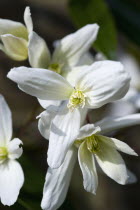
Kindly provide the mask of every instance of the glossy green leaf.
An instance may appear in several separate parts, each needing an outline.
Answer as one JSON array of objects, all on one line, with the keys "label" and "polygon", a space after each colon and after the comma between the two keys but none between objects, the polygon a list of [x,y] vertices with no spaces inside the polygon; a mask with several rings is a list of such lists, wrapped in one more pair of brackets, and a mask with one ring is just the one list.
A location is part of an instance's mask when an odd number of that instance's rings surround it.
[{"label": "glossy green leaf", "polygon": [[76,25],[79,28],[89,23],[98,23],[100,27],[99,33],[96,41],[93,46],[96,50],[101,52],[111,59],[114,59],[115,57],[117,42],[116,35],[116,31],[113,19],[111,14],[104,0],[69,0],[69,7],[70,15],[73,21]]}]

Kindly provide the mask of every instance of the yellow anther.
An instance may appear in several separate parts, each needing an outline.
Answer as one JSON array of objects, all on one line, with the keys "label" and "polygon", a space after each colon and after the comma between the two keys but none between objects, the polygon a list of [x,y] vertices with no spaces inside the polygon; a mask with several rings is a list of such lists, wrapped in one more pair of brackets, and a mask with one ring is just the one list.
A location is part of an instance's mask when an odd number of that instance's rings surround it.
[{"label": "yellow anther", "polygon": [[98,140],[97,136],[93,135],[89,137],[87,137],[85,138],[87,146],[87,149],[92,153],[97,153],[100,149]]},{"label": "yellow anther", "polygon": [[74,90],[76,91],[73,91],[72,95],[70,97],[68,105],[68,108],[72,111],[75,109],[73,108],[82,107],[82,109],[85,105],[85,96],[83,92],[79,90]]},{"label": "yellow anther", "polygon": [[53,71],[59,74],[61,73],[61,66],[60,65],[56,63],[53,63],[49,65],[48,69]]}]

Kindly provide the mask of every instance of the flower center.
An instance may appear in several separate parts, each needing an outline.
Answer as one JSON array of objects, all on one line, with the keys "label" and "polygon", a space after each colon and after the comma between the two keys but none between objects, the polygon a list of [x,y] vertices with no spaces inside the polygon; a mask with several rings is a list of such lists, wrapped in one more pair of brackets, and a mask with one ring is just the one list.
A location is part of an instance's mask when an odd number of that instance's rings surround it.
[{"label": "flower center", "polygon": [[89,137],[87,137],[85,138],[87,146],[87,149],[92,153],[97,153],[100,149],[100,148],[97,136],[93,135]]},{"label": "flower center", "polygon": [[100,147],[98,137],[94,134],[91,136],[89,136],[85,138],[76,140],[74,143],[74,144],[78,149],[80,145],[84,142],[86,142],[87,149],[92,153],[96,153],[100,151]]},{"label": "flower center", "polygon": [[0,147],[0,161],[2,161],[7,158],[8,154],[7,148],[5,147]]},{"label": "flower center", "polygon": [[49,65],[48,69],[53,71],[59,74],[61,73],[61,66],[60,65],[56,63],[53,63]]},{"label": "flower center", "polygon": [[72,112],[74,109],[75,108],[82,107],[82,109],[85,105],[85,95],[82,91],[78,90],[77,90],[73,91],[73,92],[70,97],[68,105],[68,107]]}]

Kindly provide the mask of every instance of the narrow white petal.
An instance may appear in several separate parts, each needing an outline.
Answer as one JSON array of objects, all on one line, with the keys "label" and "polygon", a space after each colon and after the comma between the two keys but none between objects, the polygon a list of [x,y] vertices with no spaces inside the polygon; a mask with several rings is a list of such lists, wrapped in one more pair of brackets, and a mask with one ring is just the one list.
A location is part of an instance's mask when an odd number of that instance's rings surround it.
[{"label": "narrow white petal", "polygon": [[118,117],[106,118],[102,120],[97,122],[96,124],[95,122],[95,126],[99,126],[101,129],[101,133],[105,133],[119,129],[140,124],[140,114],[133,114],[131,115],[124,116],[122,117]]},{"label": "narrow white petal", "polygon": [[43,39],[34,32],[32,32],[29,34],[28,51],[29,61],[31,66],[35,68],[47,68],[49,64],[50,60],[50,53],[46,43],[44,39]]},{"label": "narrow white petal", "polygon": [[33,24],[31,16],[30,8],[28,7],[25,8],[24,16],[24,20],[27,27],[28,33],[32,32],[33,30]]},{"label": "narrow white petal", "polygon": [[104,172],[105,174],[118,183],[123,185],[127,183],[128,176],[127,174],[127,170],[124,162],[120,154],[112,147],[111,147],[99,138],[100,142],[100,150],[95,156],[97,160],[98,163]]},{"label": "narrow white petal", "polygon": [[138,90],[134,88],[132,88],[131,85],[129,90],[123,99],[122,98],[123,101],[128,103],[131,104],[131,107],[132,105],[134,110],[135,108],[136,112],[138,108],[139,110],[140,106],[140,94]]},{"label": "narrow white petal", "polygon": [[0,165],[0,196],[2,204],[10,206],[14,204],[18,198],[19,192],[23,184],[24,180],[24,176],[23,171],[20,165],[17,161],[13,160],[9,160]]},{"label": "narrow white petal", "polygon": [[67,66],[73,66],[77,64],[82,55],[83,55],[88,51],[92,44],[96,39],[99,27],[97,24],[89,24],[80,29],[76,32],[65,37],[61,40],[59,42],[56,47],[55,51],[53,55],[53,62],[63,64],[64,69]]},{"label": "narrow white petal", "polygon": [[104,142],[105,140],[107,144],[108,142],[109,145],[122,152],[130,155],[139,156],[137,154],[130,146],[123,142],[117,139],[113,138],[109,138],[104,136],[103,138]]},{"label": "narrow white petal", "polygon": [[55,72],[44,69],[30,68],[24,67],[20,67],[18,68],[13,68],[8,74],[8,78],[12,80],[17,83],[18,83],[20,89],[27,93],[40,99],[47,100],[64,100],[68,99],[70,95],[73,90],[72,86],[61,76]]},{"label": "narrow white petal", "polygon": [[93,154],[88,151],[87,149],[86,142],[83,142],[80,146],[78,152],[78,157],[79,163],[83,176],[83,182],[84,188],[85,190],[94,194],[96,194],[96,190],[98,185],[98,177],[97,175],[95,163]]},{"label": "narrow white petal", "polygon": [[49,142],[48,157],[48,163],[51,168],[58,168],[63,162],[66,154],[69,149],[73,143],[79,131],[80,125],[80,113],[78,109],[76,109],[72,112],[69,111],[65,103],[63,106],[61,106],[60,110],[52,122],[51,126],[51,130]]},{"label": "narrow white petal", "polygon": [[43,112],[39,115],[39,119],[40,117],[38,124],[38,128],[41,134],[44,138],[49,140],[50,130],[52,121],[56,115],[58,111],[59,107],[57,106],[52,105],[50,106]]},{"label": "narrow white petal", "polygon": [[88,112],[88,108],[87,110],[84,106],[84,108],[79,108],[80,116],[81,116],[80,121],[80,126],[83,126],[84,122],[85,124],[87,114]]},{"label": "narrow white petal", "polygon": [[4,51],[8,56],[14,60],[21,61],[26,60],[28,56],[27,43],[27,41],[25,39],[14,36],[10,34],[5,34],[7,35],[1,35],[1,39],[3,43],[4,47]]},{"label": "narrow white petal", "polygon": [[68,189],[70,183],[71,177],[77,156],[77,150],[74,148],[73,150],[69,150],[63,163],[58,169],[51,169],[49,166],[46,176],[46,178],[43,193],[43,198],[41,204],[42,209],[47,210],[55,210],[59,208],[61,206],[65,199]]},{"label": "narrow white petal", "polygon": [[122,64],[118,62],[110,61],[99,61],[101,62],[96,62],[91,65],[92,66],[85,67],[85,71],[83,68],[79,74],[77,75],[76,82],[76,88],[82,90],[85,94],[87,98],[86,99],[86,106],[90,108],[98,108],[102,106],[107,103],[117,100],[121,98],[125,95],[128,90],[130,81],[128,74],[123,68]]},{"label": "narrow white petal", "polygon": [[53,101],[55,100],[42,100],[38,98],[38,101],[43,108],[45,109],[51,105],[58,106],[60,105],[61,101],[57,100]]},{"label": "narrow white petal", "polygon": [[135,101],[134,102],[137,109],[140,109],[140,94],[139,92],[136,96]]},{"label": "narrow white petal", "polygon": [[127,172],[129,177],[127,181],[127,184],[133,184],[137,182],[137,178],[134,173],[127,169]]},{"label": "narrow white petal", "polygon": [[97,127],[96,128],[94,124],[87,124],[82,127],[80,129],[77,139],[82,139],[92,135],[101,131],[100,127],[99,126]]},{"label": "narrow white petal", "polygon": [[22,147],[19,146],[23,144],[21,140],[17,138],[14,138],[13,140],[8,143],[8,158],[12,159],[16,159],[20,157],[22,155],[23,151]]},{"label": "narrow white petal", "polygon": [[0,19],[0,35],[9,34],[11,34],[17,37],[19,37],[23,38],[27,40],[28,36],[27,30],[25,26],[21,23],[5,19]]},{"label": "narrow white petal", "polygon": [[120,117],[136,113],[137,111],[136,106],[135,108],[134,104],[130,103],[127,101],[122,100],[126,97],[123,98],[123,99],[116,101],[108,105],[110,106],[107,107],[107,111],[106,116],[109,115],[107,116],[114,117]]},{"label": "narrow white petal", "polygon": [[4,146],[6,142],[7,142],[11,139],[12,135],[12,119],[11,112],[3,96],[1,94],[0,97],[0,143],[1,147],[2,145]]}]

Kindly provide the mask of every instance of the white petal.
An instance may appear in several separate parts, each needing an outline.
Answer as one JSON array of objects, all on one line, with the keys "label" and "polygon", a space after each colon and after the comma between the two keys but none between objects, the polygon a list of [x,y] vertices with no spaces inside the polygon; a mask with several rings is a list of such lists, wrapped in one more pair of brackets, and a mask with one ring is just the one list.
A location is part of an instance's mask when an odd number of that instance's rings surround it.
[{"label": "white petal", "polygon": [[97,133],[101,131],[101,130],[99,126],[97,127],[96,128],[94,124],[87,124],[82,127],[80,129],[77,139],[82,139]]},{"label": "white petal", "polygon": [[45,109],[51,105],[58,106],[60,105],[61,101],[57,100],[53,101],[55,100],[44,100],[38,99],[38,101],[43,108]]},{"label": "white petal", "polygon": [[16,159],[20,157],[22,155],[23,151],[23,149],[19,146],[23,144],[21,140],[17,138],[14,138],[13,140],[8,143],[8,158],[12,159]]},{"label": "white petal", "polygon": [[138,88],[140,87],[140,70],[139,72],[140,67],[137,61],[133,55],[132,57],[130,53],[129,55],[127,52],[123,52],[119,53],[119,56],[120,54],[119,59],[130,74],[131,78],[132,78],[131,81],[131,86],[137,89]]},{"label": "white petal", "polygon": [[56,63],[63,64],[64,69],[67,66],[73,66],[77,64],[82,55],[83,55],[88,51],[92,44],[95,40],[98,32],[99,26],[96,24],[89,24],[80,29],[76,32],[65,37],[60,41],[59,40],[59,44],[57,44],[55,51],[53,55],[53,63]]},{"label": "white petal", "polygon": [[76,82],[78,77],[82,71],[86,71],[88,68],[87,64],[85,67],[85,65],[83,66],[77,66],[72,68],[71,71],[70,71],[65,74],[63,74],[63,75],[72,86],[75,87],[76,86]]},{"label": "white petal", "polygon": [[109,138],[104,136],[104,139],[103,140],[107,142],[105,143],[107,143],[114,148],[124,153],[131,155],[138,156],[136,152],[130,147],[125,143],[117,139],[113,138]]},{"label": "white petal", "polygon": [[21,61],[26,60],[28,56],[27,43],[27,41],[26,40],[22,38],[16,37],[10,34],[5,34],[7,35],[1,35],[1,38],[4,45],[4,51],[8,56],[14,60]]},{"label": "white petal", "polygon": [[134,110],[135,108],[135,110],[140,108],[140,94],[138,90],[134,88],[130,87],[129,91],[127,93],[123,99],[121,99],[125,102],[129,102],[127,103],[131,104],[131,107],[132,105]]},{"label": "white petal", "polygon": [[137,178],[134,173],[133,173],[129,170],[127,168],[127,172],[129,177],[127,181],[127,184],[133,184],[137,182]]},{"label": "white petal", "polygon": [[0,35],[9,34],[11,34],[17,37],[19,37],[23,38],[27,40],[28,39],[28,35],[26,27],[21,23],[5,19],[0,19]]},{"label": "white petal", "polygon": [[18,83],[20,89],[27,93],[40,99],[47,100],[64,100],[68,99],[70,95],[73,90],[72,86],[61,76],[55,72],[44,69],[30,68],[24,67],[20,67],[18,68],[13,68],[8,74],[8,78]]},{"label": "white petal", "polygon": [[61,206],[65,199],[68,189],[70,182],[71,177],[77,156],[77,149],[76,151],[74,147],[74,150],[69,150],[63,163],[58,169],[51,169],[49,166],[46,176],[46,178],[43,193],[43,197],[41,205],[42,209],[47,210],[55,210],[59,208]]},{"label": "white petal", "polygon": [[29,61],[31,66],[35,68],[47,68],[49,64],[50,60],[50,53],[48,48],[44,40],[45,39],[43,39],[34,32],[31,32],[29,35],[28,51]]},{"label": "white petal", "polygon": [[64,105],[60,107],[60,110],[52,122],[51,129],[50,137],[49,141],[48,158],[48,163],[51,168],[58,168],[63,162],[66,154],[68,150],[72,145],[79,131],[80,125],[80,113],[78,109],[76,109],[72,112],[69,111],[65,103]]},{"label": "white petal", "polygon": [[123,99],[116,101],[108,105],[110,106],[107,107],[107,111],[106,116],[108,115],[112,117],[120,117],[136,113],[137,110],[134,104],[131,103],[123,100],[125,97]]},{"label": "white petal", "polygon": [[122,100],[125,101],[131,101],[129,102],[134,103],[135,99],[139,92],[134,88],[133,88],[130,86],[129,90],[125,96]]},{"label": "white petal", "polygon": [[24,16],[24,20],[27,27],[28,33],[32,32],[33,30],[33,25],[31,15],[30,8],[28,7],[25,8]]},{"label": "white petal", "polygon": [[48,107],[47,110],[46,110],[39,115],[40,118],[38,124],[38,128],[41,134],[45,139],[49,139],[51,125],[52,121],[56,115],[58,111],[59,106],[58,108],[58,106],[54,106],[52,105]]},{"label": "white petal", "polygon": [[135,101],[136,102],[134,102],[137,109],[140,109],[140,94],[139,92],[136,96]]},{"label": "white petal", "polygon": [[91,65],[95,60],[91,53],[88,52],[84,54],[80,59],[78,63],[78,66],[87,65]]},{"label": "white petal", "polygon": [[17,198],[18,198],[19,192],[23,184],[24,180],[24,176],[23,171],[20,165],[17,161],[13,160],[8,160],[10,161],[3,162],[6,164],[0,164],[0,194],[1,202],[5,205],[11,206],[12,205],[16,202]]},{"label": "white petal", "polygon": [[110,61],[99,61],[101,62],[96,62],[92,65],[87,68],[86,66],[84,71],[84,69],[82,69],[77,78],[76,84],[76,88],[82,90],[85,94],[87,96],[86,101],[86,106],[90,108],[98,108],[102,106],[107,103],[117,100],[121,98],[125,95],[128,90],[130,81],[130,79],[127,73],[123,68],[122,64],[118,62]]},{"label": "white petal", "polygon": [[1,94],[0,97],[0,146],[4,145],[2,146],[4,146],[6,142],[7,142],[11,139],[12,135],[12,119],[11,112],[3,96]]},{"label": "white petal", "polygon": [[140,114],[133,114],[131,115],[124,116],[122,117],[118,117],[106,118],[96,123],[95,122],[95,126],[99,126],[101,129],[101,133],[105,133],[119,129],[140,124]]},{"label": "white petal", "polygon": [[81,118],[80,122],[80,126],[83,126],[84,122],[85,124],[87,113],[88,113],[88,109],[84,108],[79,108],[79,110]]},{"label": "white petal", "polygon": [[97,61],[100,61],[107,60],[107,57],[103,54],[99,52],[99,53],[96,54],[94,58],[96,62]]},{"label": "white petal", "polygon": [[123,185],[126,184],[128,177],[126,167],[124,162],[122,158],[118,152],[112,147],[111,147],[107,144],[98,136],[100,141],[100,150],[95,156],[97,160],[98,163],[104,172],[108,176],[112,179],[118,183]]},{"label": "white petal", "polygon": [[96,190],[98,185],[98,177],[97,175],[95,163],[93,154],[88,151],[87,149],[86,142],[83,142],[80,146],[78,152],[78,158],[81,170],[82,170],[83,178],[84,182],[83,180],[84,189],[88,192],[92,192],[90,193],[96,194]]}]

